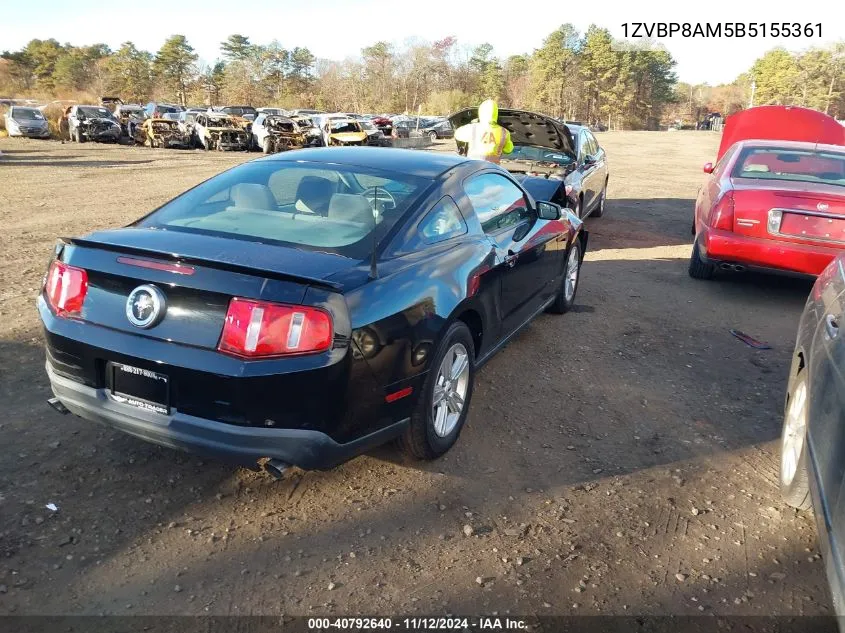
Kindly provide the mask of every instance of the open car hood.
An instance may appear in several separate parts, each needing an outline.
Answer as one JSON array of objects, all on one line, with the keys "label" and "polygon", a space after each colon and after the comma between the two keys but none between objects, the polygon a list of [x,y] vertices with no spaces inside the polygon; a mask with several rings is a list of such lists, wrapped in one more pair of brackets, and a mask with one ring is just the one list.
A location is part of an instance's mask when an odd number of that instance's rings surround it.
[{"label": "open car hood", "polygon": [[838,145],[845,145],[845,127],[833,118],[816,110],[794,106],[773,106],[756,107],[741,111],[727,117],[723,130],[717,161],[734,143],[745,140],[786,140]]},{"label": "open car hood", "polygon": [[[509,131],[514,145],[523,145],[547,148],[563,153],[575,158],[575,145],[570,131],[566,125],[548,116],[533,112],[500,108],[498,112],[498,123]],[[471,123],[473,119],[477,118],[477,108],[468,108],[448,116],[453,129]]]}]

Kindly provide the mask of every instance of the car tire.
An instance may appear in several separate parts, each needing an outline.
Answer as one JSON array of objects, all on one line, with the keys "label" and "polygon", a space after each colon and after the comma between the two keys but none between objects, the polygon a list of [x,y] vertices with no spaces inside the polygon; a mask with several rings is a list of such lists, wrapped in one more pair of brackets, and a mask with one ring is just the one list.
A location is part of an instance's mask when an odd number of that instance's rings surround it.
[{"label": "car tire", "polygon": [[604,215],[606,198],[607,188],[607,183],[605,183],[605,186],[600,195],[598,203],[594,209],[591,214],[594,217],[599,218]]},{"label": "car tire", "polygon": [[[400,448],[406,453],[418,459],[425,460],[436,459],[448,451],[456,442],[464,424],[469,411],[475,375],[475,351],[473,338],[466,324],[457,320],[448,329],[442,338],[434,355],[409,426],[399,441]],[[451,403],[444,397],[440,406],[435,405],[435,394],[443,393],[444,384],[450,393],[459,395],[463,393],[462,405],[456,413]],[[462,367],[458,362],[460,357],[465,361],[465,369],[457,370]],[[452,381],[456,381],[452,390]]]},{"label": "car tire", "polygon": [[85,141],[84,137],[79,129],[78,128],[74,130],[74,138],[75,142],[80,143],[84,143]]},{"label": "car tire", "polygon": [[433,143],[435,143],[437,141],[438,137],[436,132],[433,131],[429,133],[429,140]]},{"label": "car tire", "polygon": [[809,487],[808,450],[806,441],[808,401],[809,395],[806,377],[806,372],[802,371],[798,375],[786,406],[781,439],[781,450],[779,476],[782,497],[787,504],[795,508],[805,510],[810,508],[812,504]]},{"label": "car tire", "polygon": [[269,136],[264,139],[264,140],[262,144],[262,150],[264,154],[270,154],[271,152],[271,140]]},{"label": "car tire", "polygon": [[576,207],[573,211],[579,219],[583,219],[583,197],[579,196],[576,203]]},{"label": "car tire", "polygon": [[563,280],[553,303],[549,306],[548,311],[555,314],[563,314],[571,310],[574,304],[580,278],[580,270],[582,262],[581,247],[581,240],[577,238],[570,248],[567,254]]},{"label": "car tire", "polygon": [[693,245],[690,257],[688,269],[689,276],[695,279],[708,280],[713,278],[715,271],[715,266],[701,259],[698,246],[698,242],[696,238]]}]

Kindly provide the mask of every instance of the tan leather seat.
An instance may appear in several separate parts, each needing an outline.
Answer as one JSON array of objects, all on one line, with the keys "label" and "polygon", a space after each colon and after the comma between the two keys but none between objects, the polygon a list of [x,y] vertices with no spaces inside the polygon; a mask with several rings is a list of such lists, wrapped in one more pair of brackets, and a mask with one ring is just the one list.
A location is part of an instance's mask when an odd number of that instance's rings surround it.
[{"label": "tan leather seat", "polygon": [[267,210],[277,210],[276,200],[271,191],[267,186],[259,184],[249,183],[241,183],[231,186],[230,197],[234,207]]},{"label": "tan leather seat", "polygon": [[337,193],[332,196],[330,202],[328,210],[328,217],[331,219],[347,221],[370,225],[374,223],[373,209],[369,201],[361,195],[355,194],[343,194]]}]

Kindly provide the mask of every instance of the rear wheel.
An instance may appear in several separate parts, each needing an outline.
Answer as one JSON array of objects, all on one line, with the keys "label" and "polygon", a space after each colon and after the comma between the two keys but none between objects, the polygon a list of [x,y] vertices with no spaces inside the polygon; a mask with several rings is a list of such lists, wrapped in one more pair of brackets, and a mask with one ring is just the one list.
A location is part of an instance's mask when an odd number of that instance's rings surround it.
[{"label": "rear wheel", "polygon": [[447,452],[456,442],[467,417],[473,389],[475,370],[474,343],[469,329],[463,322],[457,321],[451,325],[443,337],[432,360],[430,368],[409,427],[399,441],[401,448],[407,453],[419,459],[432,460]]},{"label": "rear wheel", "polygon": [[786,408],[781,441],[780,484],[782,496],[787,504],[799,509],[809,509],[811,505],[806,439],[807,429],[808,395],[807,382],[802,371],[797,378]]},{"label": "rear wheel", "polygon": [[693,278],[707,280],[712,278],[715,272],[715,266],[702,260],[700,256],[697,238],[693,245],[688,268],[689,275]]},{"label": "rear wheel", "polygon": [[580,277],[581,255],[581,245],[579,240],[576,240],[571,247],[567,257],[563,280],[559,291],[554,301],[549,307],[549,311],[558,314],[562,314],[568,312],[573,307]]},{"label": "rear wheel", "polygon": [[433,131],[429,133],[429,139],[433,144],[438,138],[437,133]]},{"label": "rear wheel", "polygon": [[605,183],[605,186],[600,195],[599,201],[595,209],[593,210],[591,215],[594,217],[602,217],[604,213],[606,197],[607,189],[607,183]]}]

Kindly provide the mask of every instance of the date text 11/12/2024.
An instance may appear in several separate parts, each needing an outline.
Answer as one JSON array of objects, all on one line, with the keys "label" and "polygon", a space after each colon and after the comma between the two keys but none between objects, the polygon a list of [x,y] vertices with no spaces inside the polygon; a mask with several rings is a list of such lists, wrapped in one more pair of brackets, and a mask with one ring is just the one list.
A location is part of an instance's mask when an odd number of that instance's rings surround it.
[{"label": "date text 11/12/2024", "polygon": [[462,631],[471,629],[501,631],[512,630],[517,631],[526,629],[526,622],[518,618],[493,616],[489,617],[468,618],[464,617],[411,617],[398,619],[373,617],[369,618],[360,617],[354,618],[309,618],[307,624],[309,631],[349,630],[397,630],[404,631],[447,630]]},{"label": "date text 11/12/2024", "polygon": [[822,37],[822,23],[776,22],[727,22],[723,23],[657,22],[651,23],[635,22],[621,24],[625,38],[669,38],[673,37],[696,38],[745,38],[766,37],[779,38]]}]

